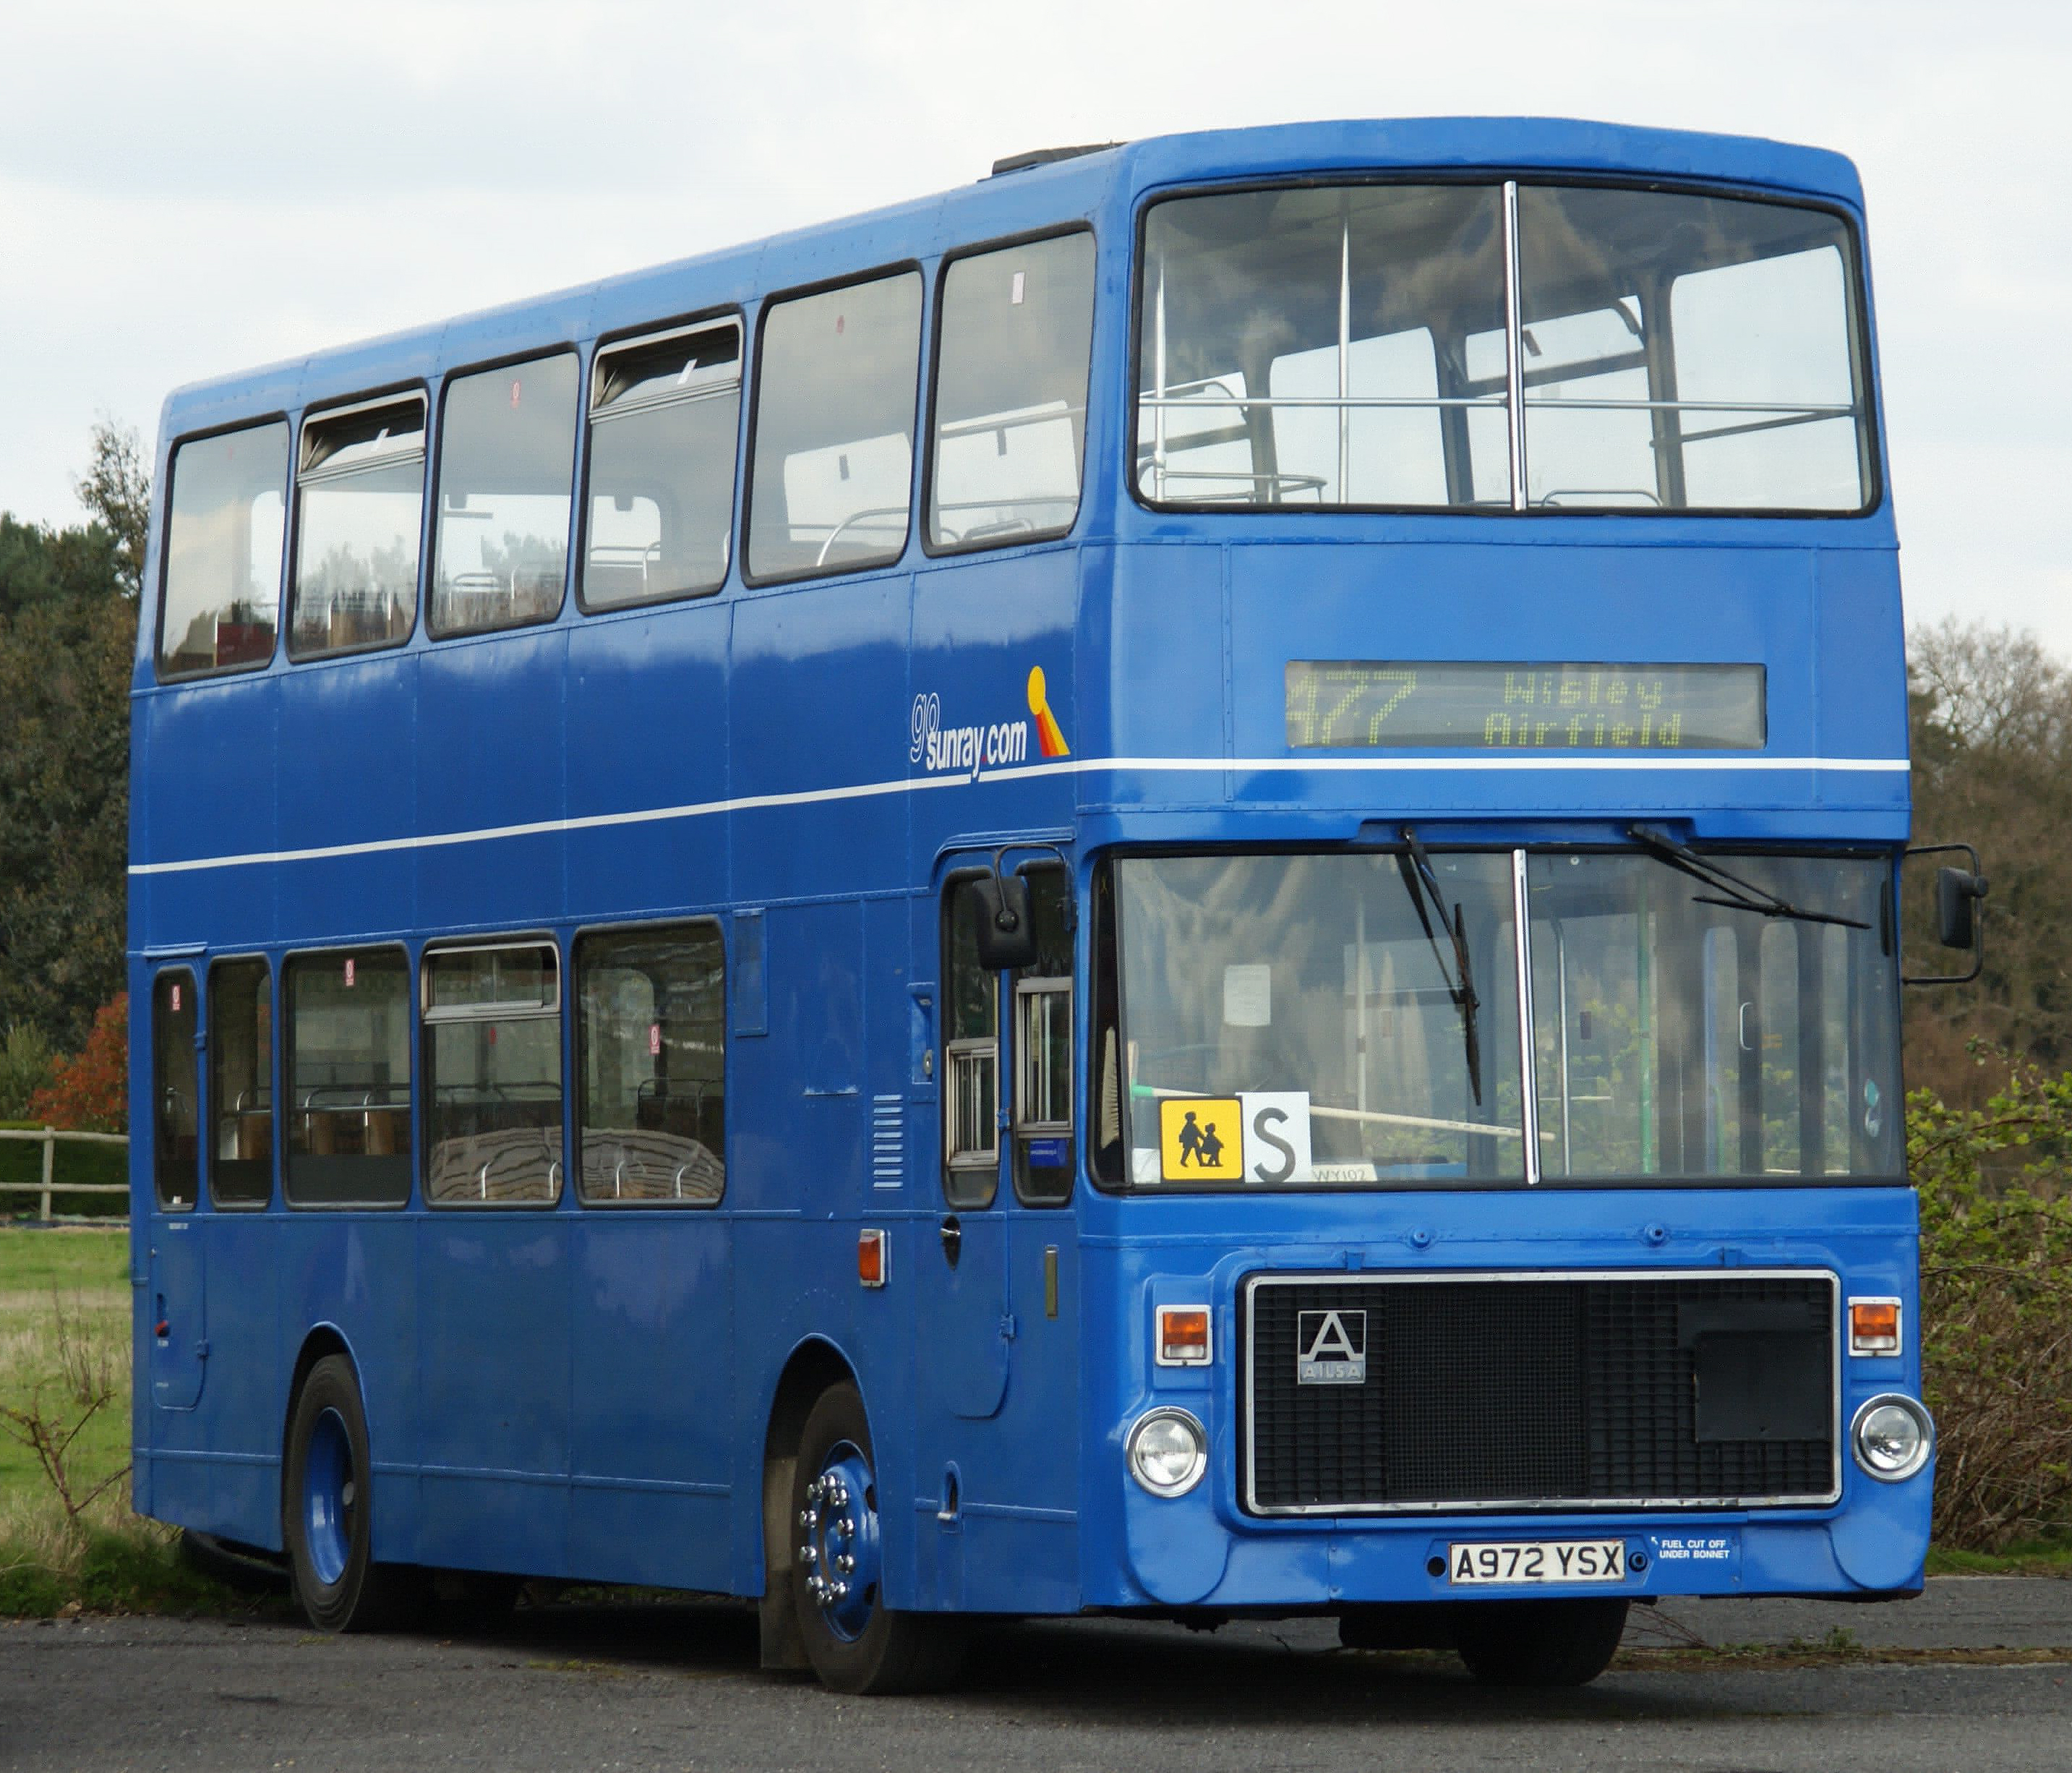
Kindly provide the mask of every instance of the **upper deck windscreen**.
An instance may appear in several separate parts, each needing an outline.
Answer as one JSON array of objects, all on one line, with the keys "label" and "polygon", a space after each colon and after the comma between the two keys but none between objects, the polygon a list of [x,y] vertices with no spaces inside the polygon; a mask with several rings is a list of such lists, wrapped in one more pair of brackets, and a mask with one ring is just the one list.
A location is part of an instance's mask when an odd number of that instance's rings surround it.
[{"label": "upper deck windscreen", "polygon": [[1870,502],[1873,480],[1853,240],[1842,218],[1810,207],[1657,191],[1494,184],[1305,186],[1168,199],[1146,212],[1141,276],[1137,459],[1140,494],[1157,504],[1252,508],[1856,512]]}]

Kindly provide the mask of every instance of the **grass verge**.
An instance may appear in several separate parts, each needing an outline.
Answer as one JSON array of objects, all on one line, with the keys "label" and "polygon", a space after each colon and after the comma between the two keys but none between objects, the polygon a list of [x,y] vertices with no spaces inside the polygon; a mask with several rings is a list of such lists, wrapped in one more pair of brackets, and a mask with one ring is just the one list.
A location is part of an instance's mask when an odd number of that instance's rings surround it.
[{"label": "grass verge", "polygon": [[2061,1540],[2020,1541],[1997,1553],[1980,1553],[1938,1546],[1931,1548],[1926,1563],[1929,1575],[1998,1575],[2072,1578],[2072,1545]]},{"label": "grass verge", "polygon": [[128,1479],[130,1428],[130,1294],[126,1228],[26,1228],[0,1226],[0,1408],[35,1417],[60,1441],[68,1487],[77,1499],[101,1488],[98,1498],[69,1515],[43,1466],[7,1419],[0,1417],[0,1615],[48,1617],[79,1611],[249,1612],[261,1604],[200,1574],[179,1556],[178,1532],[131,1513]]}]

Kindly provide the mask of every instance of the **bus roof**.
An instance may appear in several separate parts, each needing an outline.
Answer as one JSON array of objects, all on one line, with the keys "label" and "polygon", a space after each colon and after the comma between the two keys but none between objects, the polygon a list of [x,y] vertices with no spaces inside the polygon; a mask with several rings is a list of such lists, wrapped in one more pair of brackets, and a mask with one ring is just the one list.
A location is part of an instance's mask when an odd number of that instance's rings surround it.
[{"label": "bus roof", "polygon": [[1207,131],[1147,138],[999,173],[942,193],[193,384],[170,393],[162,412],[162,439],[413,380],[672,317],[742,305],[768,293],[834,278],[964,244],[1095,216],[1161,187],[1182,183],[1322,172],[1487,170],[1715,182],[1790,192],[1861,208],[1861,187],[1853,164],[1842,154],[1758,138],[1550,118],[1457,117],[1312,122]]}]

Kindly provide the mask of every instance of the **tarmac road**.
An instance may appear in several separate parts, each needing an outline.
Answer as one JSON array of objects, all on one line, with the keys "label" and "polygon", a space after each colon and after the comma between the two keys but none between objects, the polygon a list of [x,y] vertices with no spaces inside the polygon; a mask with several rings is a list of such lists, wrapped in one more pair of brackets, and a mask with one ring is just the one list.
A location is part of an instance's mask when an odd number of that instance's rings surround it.
[{"label": "tarmac road", "polygon": [[[475,1635],[326,1638],[293,1623],[107,1619],[0,1623],[0,1768],[256,1770],[737,1768],[1132,1770],[1623,1768],[1988,1772],[2072,1767],[2072,1581],[1950,1578],[1918,1602],[1867,1608],[1788,1602],[1688,1602],[1636,1615],[1629,1638],[1648,1665],[1617,1668],[1588,1689],[1549,1694],[1494,1692],[1471,1685],[1452,1659],[1342,1652],[1327,1622],[1231,1625],[1215,1635],[1098,1619],[999,1628],[983,1635],[967,1685],[942,1697],[857,1701],[756,1671],[752,1618],[717,1605],[523,1610],[501,1631]],[[1894,1654],[1955,1652],[1948,1660],[1720,1661],[1648,1659],[1644,1647],[1703,1638],[1717,1645],[1822,1639],[1838,1627]],[[2057,1648],[2057,1660],[2015,1664],[2014,1655]]]}]

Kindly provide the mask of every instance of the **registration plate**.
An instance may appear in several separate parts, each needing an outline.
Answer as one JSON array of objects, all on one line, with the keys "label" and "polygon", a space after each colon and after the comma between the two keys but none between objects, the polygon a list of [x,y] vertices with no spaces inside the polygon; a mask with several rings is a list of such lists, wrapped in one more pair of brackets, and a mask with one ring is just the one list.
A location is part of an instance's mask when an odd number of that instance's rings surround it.
[{"label": "registration plate", "polygon": [[1623,1541],[1455,1543],[1449,1546],[1449,1583],[1454,1585],[1523,1585],[1621,1582],[1626,1577],[1626,1549]]}]

